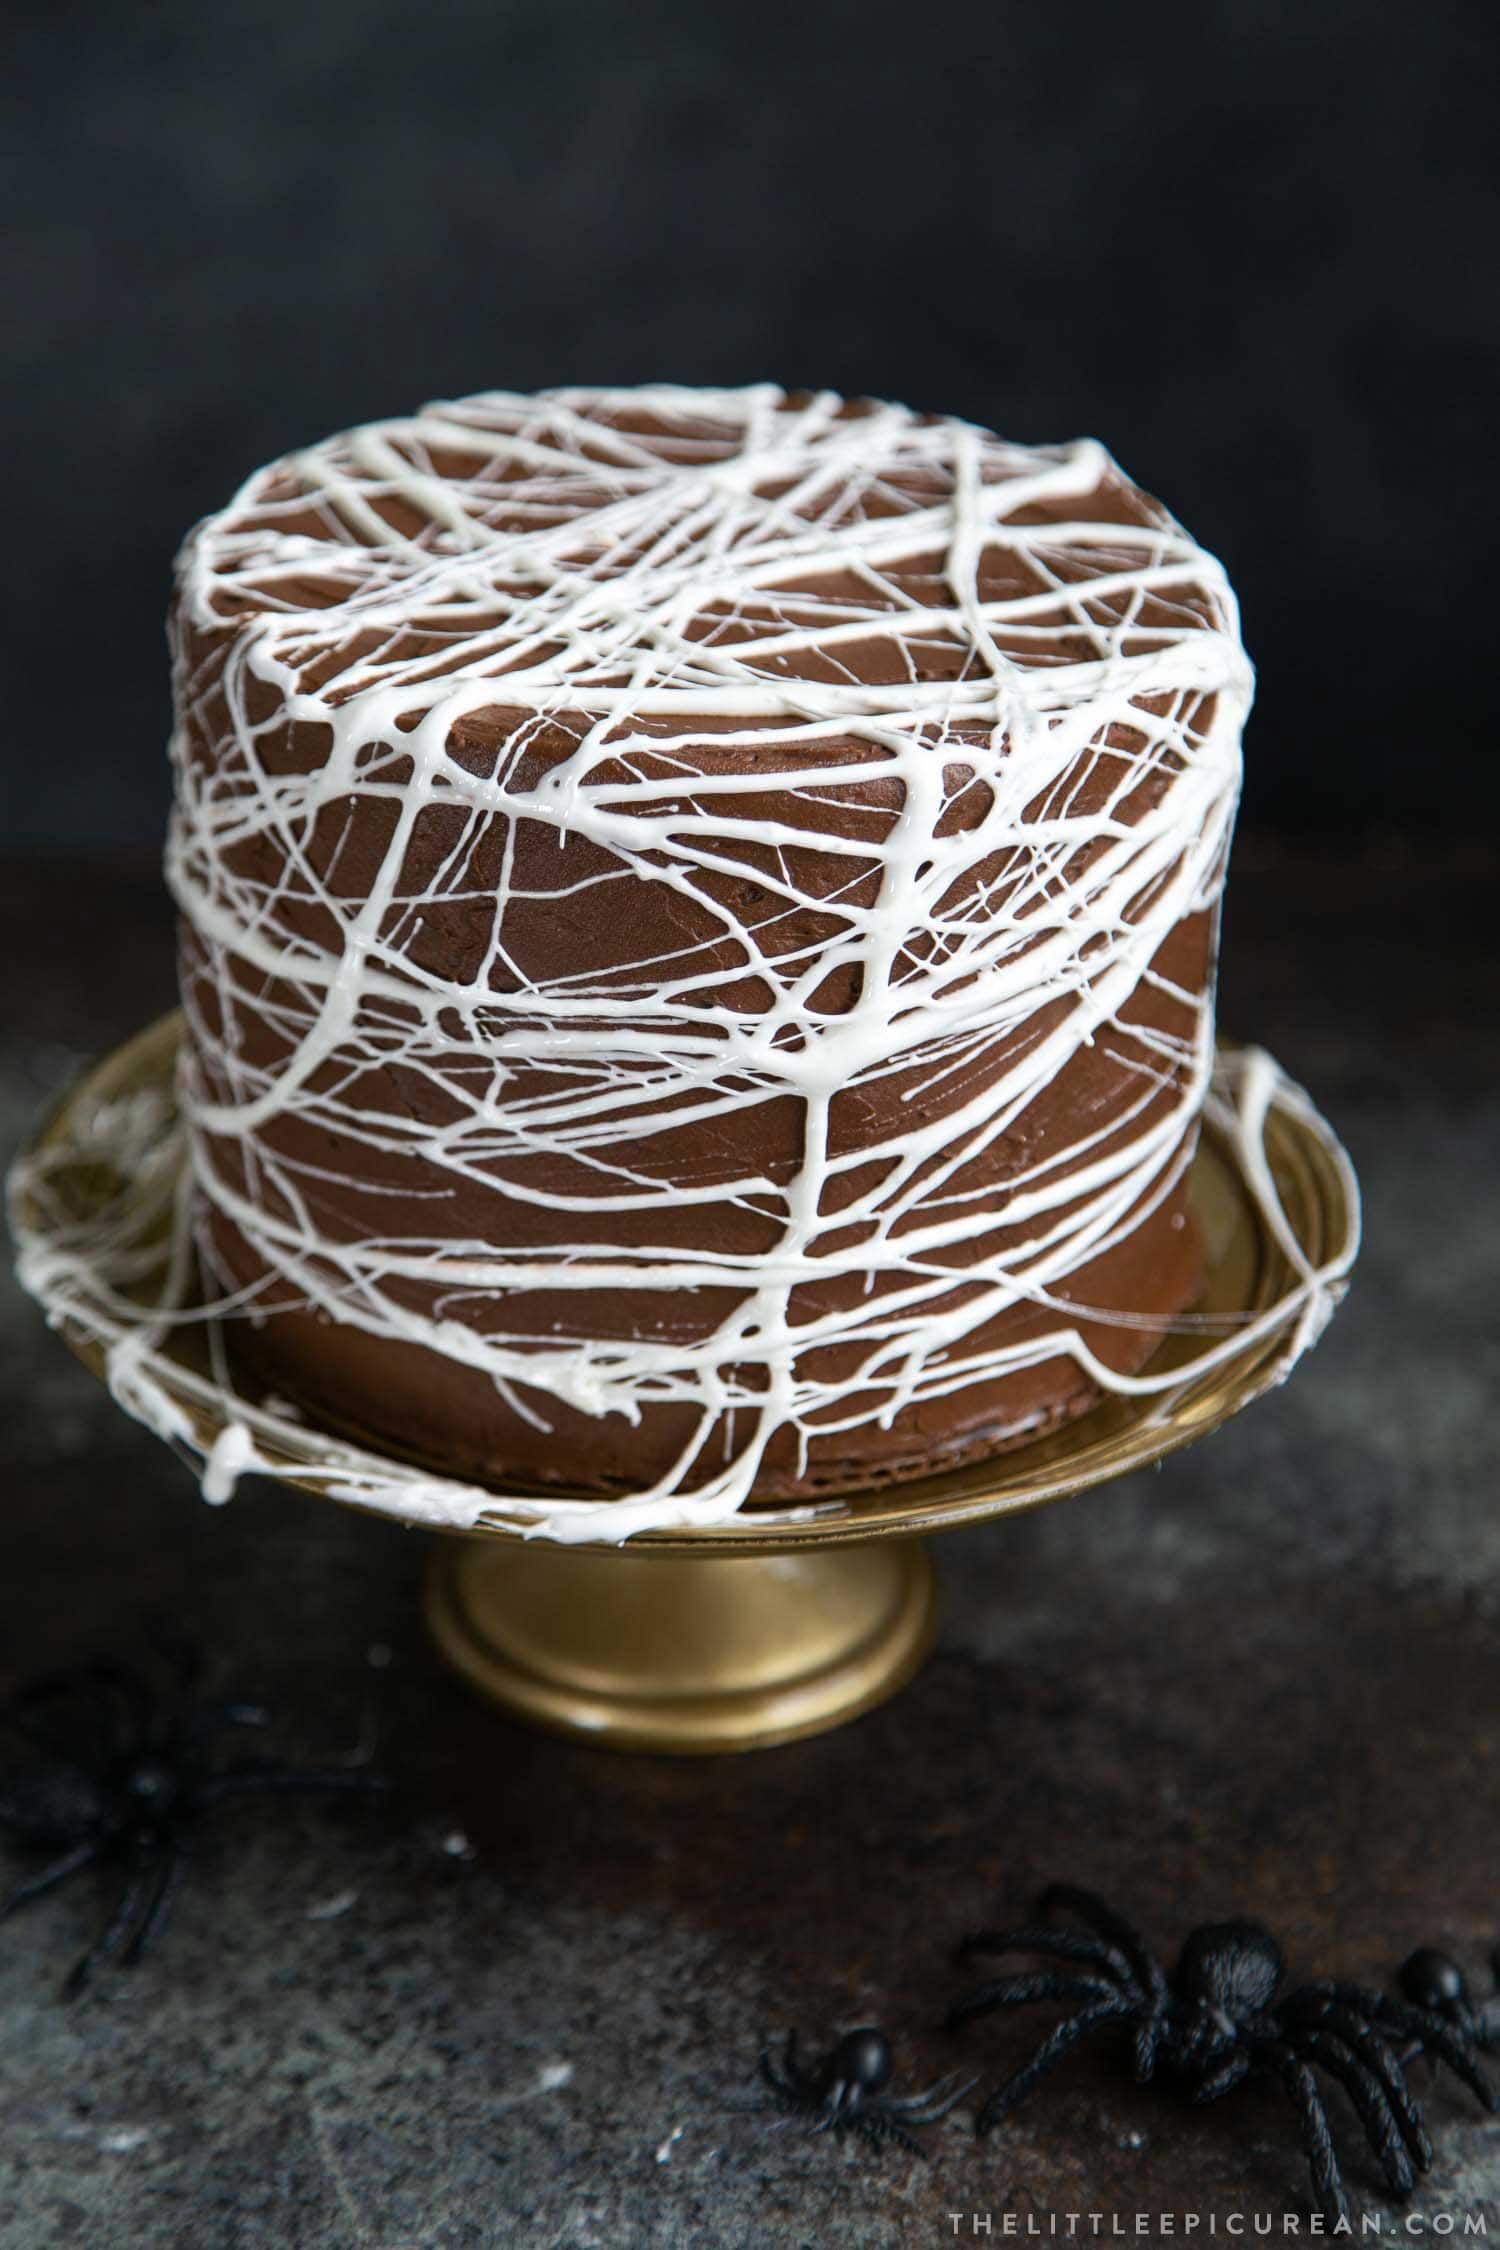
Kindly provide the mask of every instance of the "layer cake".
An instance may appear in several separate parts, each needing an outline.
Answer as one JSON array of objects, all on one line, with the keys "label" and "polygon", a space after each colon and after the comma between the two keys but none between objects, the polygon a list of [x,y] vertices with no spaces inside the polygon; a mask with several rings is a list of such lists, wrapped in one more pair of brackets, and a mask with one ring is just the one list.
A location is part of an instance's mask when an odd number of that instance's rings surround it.
[{"label": "layer cake", "polygon": [[185,1107],[204,1283],[240,1307],[235,1341],[268,1381],[335,1426],[499,1490],[619,1494],[635,1527],[865,1486],[1026,1441],[1141,1366],[1200,1278],[1186,1183],[1212,1056],[1215,934],[1251,680],[1224,571],[1094,443],[1020,447],[964,422],[876,402],[759,387],[485,394],[350,432],[264,468],[184,545],[173,612],[176,804],[167,865],[180,912]]}]

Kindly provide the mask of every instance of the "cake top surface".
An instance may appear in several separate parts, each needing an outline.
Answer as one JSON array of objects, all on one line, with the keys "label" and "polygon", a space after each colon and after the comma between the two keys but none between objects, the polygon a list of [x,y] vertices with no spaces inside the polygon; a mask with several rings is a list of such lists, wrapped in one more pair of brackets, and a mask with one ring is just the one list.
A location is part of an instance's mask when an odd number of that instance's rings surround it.
[{"label": "cake top surface", "polygon": [[178,598],[190,625],[230,631],[253,647],[252,667],[325,714],[355,699],[393,699],[397,711],[568,710],[606,719],[628,713],[652,733],[711,723],[885,719],[982,740],[1023,705],[1051,715],[1126,691],[1219,690],[1244,673],[1234,600],[1222,569],[1091,440],[1028,448],[967,423],[873,401],[759,385],[726,391],[666,387],[482,394],[343,433],[261,469],[183,547]]}]

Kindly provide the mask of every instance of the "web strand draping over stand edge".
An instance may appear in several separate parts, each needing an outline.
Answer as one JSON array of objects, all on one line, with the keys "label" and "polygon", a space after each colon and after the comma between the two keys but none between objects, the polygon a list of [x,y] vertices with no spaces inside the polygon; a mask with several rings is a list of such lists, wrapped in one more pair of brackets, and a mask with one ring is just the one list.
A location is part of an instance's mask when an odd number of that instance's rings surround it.
[{"label": "web strand draping over stand edge", "polygon": [[[649,1489],[599,1501],[525,1496],[515,1513],[553,1536],[589,1539],[728,1520],[746,1501],[772,1434],[846,1429],[1014,1368],[1068,1356],[1103,1388],[1139,1392],[1169,1378],[1120,1376],[1087,1348],[1065,1285],[1177,1187],[1213,1072],[1212,994],[1172,993],[1192,1028],[1175,1038],[1119,1023],[1170,932],[1220,893],[1251,683],[1223,570],[1162,513],[1126,522],[1068,516],[1116,472],[1097,445],[1014,448],[964,424],[758,389],[486,396],[347,435],[263,473],[189,541],[180,569],[183,621],[229,638],[206,695],[179,657],[179,702],[216,730],[206,759],[179,733],[169,883],[202,952],[179,1091],[196,1184],[299,1306],[482,1370],[519,1414],[544,1417],[549,1396],[593,1416],[688,1405],[695,1436]],[[448,975],[421,943],[425,911],[467,899],[476,848],[525,824],[596,853],[579,912],[608,916],[621,872],[716,916],[716,947],[530,978],[511,955],[508,918],[539,895],[504,840],[479,954]],[[434,1195],[495,1182],[552,1220],[543,1248],[411,1233],[337,1241],[317,1226],[306,1170],[280,1156],[265,1128],[292,1114],[356,1138],[378,1168],[419,1154]],[[651,1213],[681,1210],[695,1190],[633,1167],[622,1150],[662,1122],[716,1121],[788,1095],[801,1106],[801,1159],[788,1178],[717,1179],[701,1198],[775,1213],[775,1246],[747,1253],[650,1237]],[[1006,1184],[1004,1208],[963,1193],[963,1170],[1006,1134],[1080,1046],[1109,1038],[1144,1060],[1132,1111],[1044,1149]],[[537,1292],[719,1290],[730,1309],[697,1340],[571,1336],[543,1343],[504,1307]],[[839,1095],[916,1072],[959,1088],[944,1104],[851,1151],[829,1131]],[[316,855],[321,819],[351,800],[382,807],[388,832],[373,880],[344,896]],[[779,947],[776,927],[805,905],[787,856],[809,850],[844,863],[816,943]],[[441,1088],[443,1124],[361,1104],[350,1088],[396,1066]],[[112,1371],[148,1420],[151,1336],[116,1313]],[[274,1068],[251,1061],[233,1031],[249,980],[259,980],[281,1041]],[[1046,1335],[976,1350],[969,1340],[1012,1303],[1057,1309]],[[434,812],[455,834],[438,881],[412,895],[408,854]],[[853,1303],[794,1318],[796,1290],[841,1269],[865,1278]],[[511,734],[492,760],[455,755],[455,728],[503,706]],[[1332,1298],[1299,1257],[1301,1302],[1277,1309],[1315,1334]],[[638,1246],[604,1249],[580,1221],[628,1211]],[[252,1417],[209,1472],[215,1486],[256,1459]],[[751,871],[773,911],[739,918],[732,883]],[[317,730],[311,766],[279,755],[288,725]],[[840,835],[820,815],[831,801],[868,810]],[[538,1181],[536,1155],[565,1159],[570,1188]],[[672,432],[669,446],[618,425],[644,413]],[[737,1438],[726,1459],[707,1455],[727,1419]]]}]

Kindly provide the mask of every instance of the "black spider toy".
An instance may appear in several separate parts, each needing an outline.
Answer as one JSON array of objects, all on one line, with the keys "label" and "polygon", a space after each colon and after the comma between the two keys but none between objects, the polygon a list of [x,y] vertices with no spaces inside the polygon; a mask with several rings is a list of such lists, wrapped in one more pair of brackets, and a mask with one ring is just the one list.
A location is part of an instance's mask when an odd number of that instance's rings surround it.
[{"label": "black spider toy", "polygon": [[780,2065],[767,2050],[761,2061],[762,2076],[786,2109],[814,2118],[810,2131],[855,2130],[874,2143],[893,2139],[916,2155],[927,2154],[909,2127],[934,2122],[947,2114],[976,2081],[951,2074],[920,2094],[898,2097],[884,2092],[893,2072],[893,2055],[889,2042],[877,2028],[863,2027],[844,2034],[824,2059],[809,2068],[799,2063],[796,2031],[789,2032]]},{"label": "black spider toy", "polygon": [[0,1709],[0,1832],[55,1856],[0,1900],[0,1922],[91,1865],[113,1862],[124,1869],[123,1885],[103,1931],[70,1971],[62,1991],[76,1996],[99,1961],[119,1953],[128,1964],[137,1961],[166,1922],[192,1828],[225,1799],[255,1793],[379,1791],[388,1784],[368,1768],[304,1771],[262,1758],[215,1767],[208,1755],[208,1740],[218,1727],[266,1725],[268,1714],[248,1704],[200,1705],[190,1701],[191,1672],[187,1662],[179,1663],[176,1693],[163,1693],[142,1674],[126,1666],[98,1663],[45,1678],[19,1689]]},{"label": "black spider toy", "polygon": [[1407,2194],[1432,2155],[1419,2107],[1405,2079],[1405,2049],[1413,2039],[1464,2081],[1488,2110],[1496,2099],[1462,2030],[1433,2010],[1346,1983],[1322,1980],[1284,1994],[1281,1948],[1261,1926],[1245,1920],[1208,1925],[1192,1931],[1170,1979],[1135,1930],[1093,1894],[1068,1886],[1053,1886],[1038,1900],[1038,1915],[1062,1909],[1084,1927],[1035,1926],[973,1935],[962,1943],[961,1954],[1032,1954],[1068,1966],[1014,1971],[978,1988],[958,2004],[948,2020],[953,2027],[995,2009],[1042,2000],[1066,2000],[1072,2009],[1023,2066],[988,2097],[976,2123],[985,2132],[1020,2101],[1050,2068],[1096,2028],[1115,2021],[1131,2028],[1136,2080],[1164,2079],[1197,2103],[1213,2101],[1256,2072],[1277,2079],[1297,2107],[1316,2193],[1327,2217],[1347,2220],[1348,2208],[1315,2065],[1345,2089],[1394,2195]]},{"label": "black spider toy", "polygon": [[1434,1947],[1422,1947],[1410,1955],[1399,1971],[1399,1984],[1407,2001],[1444,2018],[1476,2046],[1492,2050],[1500,2047],[1500,1946],[1495,1946],[1490,1955],[1492,1994],[1482,1999],[1476,1999],[1458,1962]]}]

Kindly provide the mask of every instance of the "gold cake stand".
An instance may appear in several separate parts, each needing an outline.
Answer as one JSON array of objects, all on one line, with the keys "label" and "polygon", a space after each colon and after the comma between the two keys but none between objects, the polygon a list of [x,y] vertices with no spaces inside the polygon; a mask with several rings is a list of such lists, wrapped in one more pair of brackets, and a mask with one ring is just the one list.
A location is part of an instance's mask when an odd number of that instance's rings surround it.
[{"label": "gold cake stand", "polygon": [[[1302,1346],[1293,1317],[1255,1333],[1211,1370],[1151,1396],[1110,1397],[1051,1435],[989,1459],[832,1500],[798,1516],[750,1509],[728,1526],[638,1536],[625,1547],[560,1546],[495,1519],[438,1541],[428,1575],[426,1617],[442,1654],[478,1689],[517,1717],[573,1736],[626,1749],[712,1754],[767,1746],[842,1724],[897,1691],[919,1667],[934,1640],[937,1600],[925,1535],[1070,1495],[1153,1462],[1218,1426],[1282,1380]],[[45,1202],[20,1174],[12,1211],[18,1236],[34,1241],[125,1207],[141,1191],[99,1125],[133,1100],[169,1110],[181,1019],[171,1015],[97,1063],[63,1099],[25,1154],[46,1164]],[[1191,1330],[1166,1337],[1150,1363],[1152,1373],[1188,1365],[1205,1343],[1275,1308],[1297,1279],[1293,1262],[1252,1188],[1233,1138],[1207,1122],[1190,1184],[1205,1253],[1205,1281]],[[1358,1244],[1358,1194],[1348,1157],[1312,1106],[1285,1083],[1266,1120],[1264,1145],[1284,1218],[1309,1265],[1341,1278]],[[204,1326],[181,1329],[165,1347],[166,1384],[198,1450],[205,1452],[261,1389],[234,1360],[232,1323],[212,1360]],[[347,1433],[321,1432],[303,1419],[280,1446],[257,1435],[258,1463],[282,1482],[326,1495],[317,1449],[347,1446]],[[98,1338],[65,1318],[57,1324],[74,1350],[103,1379],[106,1355]]]}]

